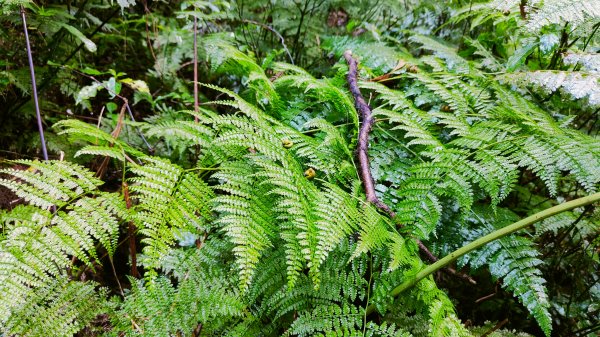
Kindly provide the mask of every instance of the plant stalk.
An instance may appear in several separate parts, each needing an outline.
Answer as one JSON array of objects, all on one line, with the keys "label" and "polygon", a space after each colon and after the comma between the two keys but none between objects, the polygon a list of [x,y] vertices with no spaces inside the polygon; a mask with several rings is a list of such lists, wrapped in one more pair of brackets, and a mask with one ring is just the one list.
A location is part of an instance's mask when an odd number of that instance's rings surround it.
[{"label": "plant stalk", "polygon": [[199,109],[198,86],[198,60],[197,43],[198,27],[197,18],[194,14],[194,34],[193,47],[194,49],[193,54],[194,70],[193,68],[194,74],[194,102],[195,122],[198,123],[199,121],[197,116]]},{"label": "plant stalk", "polygon": [[48,154],[44,134],[38,96],[37,89],[35,70],[33,62],[31,47],[27,28],[25,8],[21,4],[20,10],[26,42],[26,46],[31,78],[33,98],[36,114],[38,128],[41,144],[43,156],[44,160],[48,161]]},{"label": "plant stalk", "polygon": [[[460,248],[434,263],[421,270],[415,277],[408,280],[398,286],[391,291],[390,295],[396,298],[399,294],[415,285],[421,280],[443,268],[458,258],[491,242],[525,228],[540,221],[557,214],[600,201],[600,192],[591,195],[566,202],[534,214],[510,225],[482,237]],[[371,313],[377,308],[372,304],[366,308],[366,315]]]}]

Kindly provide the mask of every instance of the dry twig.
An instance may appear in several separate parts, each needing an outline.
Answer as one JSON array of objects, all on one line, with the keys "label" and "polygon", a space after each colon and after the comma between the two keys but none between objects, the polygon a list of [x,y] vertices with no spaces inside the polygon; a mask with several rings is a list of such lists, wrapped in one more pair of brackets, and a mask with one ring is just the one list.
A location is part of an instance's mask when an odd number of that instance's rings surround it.
[{"label": "dry twig", "polygon": [[[359,130],[357,153],[359,164],[359,173],[362,180],[367,200],[392,218],[397,215],[392,211],[389,206],[382,202],[377,196],[375,192],[375,186],[371,171],[368,154],[369,136],[371,130],[374,123],[374,119],[372,115],[371,109],[362,95],[358,86],[357,79],[358,65],[350,50],[347,50],[344,55],[349,67],[347,78],[350,91],[354,98],[356,108],[360,114],[362,120],[362,124]],[[415,239],[422,253],[432,262],[436,262],[438,259],[419,239]],[[465,274],[456,271],[455,269],[449,267],[443,269],[448,273],[464,279],[473,284],[476,284],[475,280]]]}]

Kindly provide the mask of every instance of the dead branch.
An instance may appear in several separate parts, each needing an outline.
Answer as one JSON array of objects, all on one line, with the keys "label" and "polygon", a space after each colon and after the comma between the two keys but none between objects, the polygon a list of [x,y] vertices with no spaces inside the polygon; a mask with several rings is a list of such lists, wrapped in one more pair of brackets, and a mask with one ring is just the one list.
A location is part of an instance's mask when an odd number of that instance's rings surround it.
[{"label": "dead branch", "polygon": [[[352,57],[352,52],[348,50],[344,52],[344,57],[348,63],[349,69],[347,77],[348,86],[355,100],[355,106],[360,115],[362,122],[359,130],[357,154],[359,165],[359,174],[363,183],[367,201],[371,203],[384,212],[391,218],[394,218],[396,214],[384,203],[378,198],[375,192],[375,186],[371,171],[368,153],[369,139],[369,135],[374,123],[371,109],[362,95],[358,86],[357,79],[358,67],[356,59]],[[422,253],[432,262],[439,260],[419,239],[415,239]],[[473,284],[476,284],[475,280],[465,274],[457,272],[454,268],[445,268],[444,270],[448,273],[464,279]]]}]

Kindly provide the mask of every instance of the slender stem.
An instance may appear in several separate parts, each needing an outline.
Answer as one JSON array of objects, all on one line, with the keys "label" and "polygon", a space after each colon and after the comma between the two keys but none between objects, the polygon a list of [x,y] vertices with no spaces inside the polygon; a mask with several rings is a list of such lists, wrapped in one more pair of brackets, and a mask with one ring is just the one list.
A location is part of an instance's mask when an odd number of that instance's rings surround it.
[{"label": "slender stem", "polygon": [[196,123],[199,122],[198,117],[199,104],[198,91],[198,60],[197,41],[198,27],[197,18],[194,14],[194,40],[193,44],[194,52],[193,50],[194,66],[194,108],[195,116],[194,118]]},{"label": "slender stem", "polygon": [[253,20],[244,19],[240,21],[247,23],[256,25],[263,28],[268,31],[272,32],[274,34],[279,38],[283,48],[289,58],[292,65],[294,64],[294,60],[292,56],[285,43],[285,39],[283,37],[280,33],[270,26]]},{"label": "slender stem", "polygon": [[[478,239],[460,248],[434,263],[428,266],[418,273],[412,278],[406,281],[392,290],[390,294],[393,298],[399,295],[399,294],[415,285],[421,280],[425,278],[449,264],[458,258],[491,242],[525,228],[554,215],[580,207],[592,204],[596,202],[600,201],[600,192],[591,195],[573,200],[550,208],[532,215],[508,226],[493,232]],[[371,313],[376,309],[374,305],[369,305],[366,310],[367,313]]]},{"label": "slender stem", "polygon": [[[95,29],[87,38],[91,38],[105,26],[111,18],[115,15],[120,11],[120,7],[116,7],[118,8],[113,12],[98,26]],[[80,43],[60,64],[66,64],[84,47],[85,43]],[[42,81],[37,90],[42,91],[46,88],[46,86],[50,84],[51,80],[55,78],[54,76],[46,76]],[[11,109],[10,115],[19,109],[26,103],[29,98],[28,96],[25,96],[25,101],[22,100],[15,104]]]},{"label": "slender stem", "polygon": [[38,96],[35,72],[32,55],[26,20],[26,15],[24,7],[21,4],[20,10],[26,42],[26,46],[29,65],[32,85],[32,90],[38,128],[42,148],[43,156],[44,160],[48,160],[48,154],[44,134]]},{"label": "slender stem", "polygon": [[[134,123],[136,120],[131,109],[128,99],[107,87],[100,81],[93,76],[84,73],[72,68],[63,65],[58,67],[70,70],[80,75],[90,79],[99,84],[109,92],[116,97],[122,100],[127,111],[129,116]],[[147,147],[150,154],[153,154],[155,150],[149,143],[146,139],[143,134],[137,126],[135,126],[136,131],[144,143]]]},{"label": "slender stem", "polygon": [[[131,276],[135,278],[141,277],[137,268],[137,260],[136,237],[135,233],[137,229],[133,221],[128,221],[128,228],[129,248],[131,260]],[[126,204],[126,208],[129,209],[132,207],[132,201],[130,197],[128,185],[123,178],[122,188],[124,199]],[[125,174],[125,165],[123,171]]]}]

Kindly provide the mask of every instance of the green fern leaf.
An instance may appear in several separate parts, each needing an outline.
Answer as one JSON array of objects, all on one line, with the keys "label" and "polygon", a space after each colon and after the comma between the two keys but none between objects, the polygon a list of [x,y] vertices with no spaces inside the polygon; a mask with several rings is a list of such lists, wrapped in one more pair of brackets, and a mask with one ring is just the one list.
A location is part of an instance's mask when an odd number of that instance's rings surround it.
[{"label": "green fern leaf", "polygon": [[[545,281],[541,272],[538,268],[543,262],[538,258],[539,254],[530,240],[522,236],[513,235],[501,238],[489,244],[475,252],[467,255],[461,260],[460,265],[470,264],[474,270],[488,264],[490,272],[495,279],[503,278],[503,287],[515,294],[536,320],[546,335],[549,336],[552,329],[552,320],[549,312],[550,304],[545,286]],[[491,231],[502,227],[513,222],[519,218],[506,209],[498,209],[496,217],[489,209],[481,209],[476,212],[470,222],[484,226],[465,232],[462,236],[471,241],[484,235]]]},{"label": "green fern leaf", "polygon": [[586,20],[593,19],[600,17],[600,4],[594,1],[580,0],[546,0],[541,8],[532,14],[527,23],[527,28],[532,31],[539,31],[543,26],[551,24],[561,24],[567,21],[570,25],[571,29],[579,25]]}]

